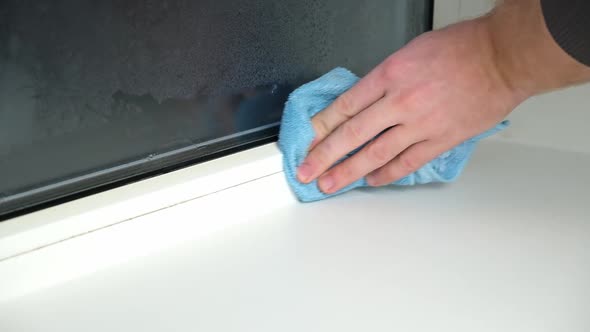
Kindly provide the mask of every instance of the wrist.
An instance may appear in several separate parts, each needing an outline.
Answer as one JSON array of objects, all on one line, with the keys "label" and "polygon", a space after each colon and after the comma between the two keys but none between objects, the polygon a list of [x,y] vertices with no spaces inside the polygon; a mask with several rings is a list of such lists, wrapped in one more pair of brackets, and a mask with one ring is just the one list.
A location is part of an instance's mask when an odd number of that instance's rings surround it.
[{"label": "wrist", "polygon": [[512,67],[519,69],[519,66],[514,66],[514,62],[509,61],[511,56],[499,51],[492,27],[492,16],[488,15],[461,23],[468,26],[468,30],[472,31],[469,43],[473,52],[471,56],[478,59],[482,72],[482,79],[486,79],[486,85],[489,92],[498,101],[502,103],[510,111],[534,94],[533,89],[530,85],[533,81],[527,73],[521,70],[514,70]]},{"label": "wrist", "polygon": [[590,68],[576,61],[557,44],[547,29],[539,0],[507,0],[488,15],[480,19],[487,32],[492,58],[499,75],[504,81],[507,87],[515,94],[525,99],[534,95],[590,81]]}]

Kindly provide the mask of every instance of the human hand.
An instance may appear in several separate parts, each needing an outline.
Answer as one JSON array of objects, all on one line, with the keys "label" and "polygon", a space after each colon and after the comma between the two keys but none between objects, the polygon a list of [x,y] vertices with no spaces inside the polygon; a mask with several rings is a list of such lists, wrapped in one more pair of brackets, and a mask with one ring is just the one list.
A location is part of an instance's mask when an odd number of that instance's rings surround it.
[{"label": "human hand", "polygon": [[[385,185],[398,180],[416,171],[428,162],[466,140],[492,128],[500,122],[520,103],[529,96],[525,93],[512,88],[495,63],[495,52],[482,19],[459,23],[445,29],[424,34],[388,58],[331,105],[313,118],[312,122],[316,135],[309,154],[297,171],[300,182],[307,183],[319,178],[319,187],[325,194],[331,194],[366,175],[368,183],[373,186]],[[385,130],[383,134],[349,159],[331,169],[333,164],[349,153]]]}]

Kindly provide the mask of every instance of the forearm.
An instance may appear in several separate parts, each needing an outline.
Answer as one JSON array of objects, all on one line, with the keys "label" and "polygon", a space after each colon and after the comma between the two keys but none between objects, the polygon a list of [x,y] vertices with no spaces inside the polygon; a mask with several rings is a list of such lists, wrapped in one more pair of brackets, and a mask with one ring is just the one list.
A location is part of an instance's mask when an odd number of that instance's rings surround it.
[{"label": "forearm", "polygon": [[506,84],[517,92],[529,96],[590,81],[590,68],[582,63],[567,52],[557,42],[548,29],[542,9],[540,0],[505,0],[500,4],[487,16],[482,18],[489,34],[490,47],[498,69]]}]

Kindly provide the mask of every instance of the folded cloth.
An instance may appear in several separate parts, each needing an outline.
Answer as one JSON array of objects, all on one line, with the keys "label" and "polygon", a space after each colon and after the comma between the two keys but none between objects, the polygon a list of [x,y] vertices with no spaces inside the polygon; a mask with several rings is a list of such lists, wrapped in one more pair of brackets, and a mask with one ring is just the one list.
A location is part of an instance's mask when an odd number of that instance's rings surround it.
[{"label": "folded cloth", "polygon": [[[340,95],[357,83],[359,78],[345,68],[336,68],[318,79],[302,86],[291,93],[285,106],[279,136],[279,146],[283,154],[284,170],[289,184],[299,200],[303,202],[308,202],[320,200],[349,191],[358,187],[368,186],[365,177],[359,180],[334,194],[328,195],[322,192],[318,187],[317,180],[307,184],[300,183],[297,178],[297,168],[304,160],[315,135],[311,121],[313,116],[327,107]],[[406,186],[438,182],[446,183],[456,180],[464,169],[476,146],[477,142],[504,129],[509,125],[508,121],[504,121],[489,131],[468,140],[449,151],[444,153],[414,173],[392,184]],[[357,151],[353,151],[342,160],[352,155]]]}]

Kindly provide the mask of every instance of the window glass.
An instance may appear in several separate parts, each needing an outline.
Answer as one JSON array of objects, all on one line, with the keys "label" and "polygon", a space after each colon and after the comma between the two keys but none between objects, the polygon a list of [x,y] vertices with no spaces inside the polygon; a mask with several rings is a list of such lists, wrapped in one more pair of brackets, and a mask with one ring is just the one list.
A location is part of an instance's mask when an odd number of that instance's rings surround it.
[{"label": "window glass", "polygon": [[0,215],[88,189],[192,161],[222,151],[276,136],[283,105],[289,93],[296,87],[338,66],[344,66],[362,75],[412,38],[429,28],[431,1],[399,0],[238,0],[132,0],[120,1],[66,0],[2,0],[0,4]]}]

